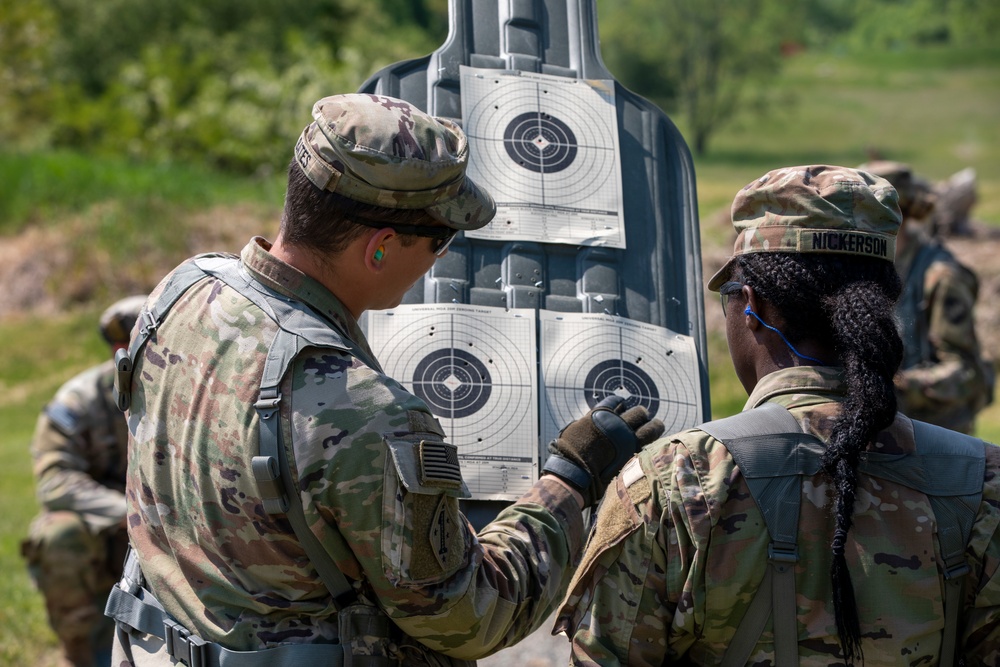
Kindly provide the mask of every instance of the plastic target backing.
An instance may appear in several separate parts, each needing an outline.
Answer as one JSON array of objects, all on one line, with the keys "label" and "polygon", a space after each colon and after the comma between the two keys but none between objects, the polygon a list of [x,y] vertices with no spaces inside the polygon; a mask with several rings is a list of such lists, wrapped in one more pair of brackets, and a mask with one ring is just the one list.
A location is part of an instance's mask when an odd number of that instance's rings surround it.
[{"label": "plastic target backing", "polygon": [[459,304],[404,305],[390,311],[368,312],[368,336],[374,352],[384,365],[384,372],[424,401],[443,426],[447,441],[457,446],[464,479],[476,498],[515,500],[538,478],[538,460],[536,334],[535,311],[476,308]]},{"label": "plastic target backing", "polygon": [[569,422],[580,417],[609,395],[624,397],[627,407],[644,406],[650,414],[663,420],[668,434],[687,428],[701,420],[700,376],[692,338],[649,324],[603,315],[586,315],[541,311],[542,421],[542,441],[548,443]]}]

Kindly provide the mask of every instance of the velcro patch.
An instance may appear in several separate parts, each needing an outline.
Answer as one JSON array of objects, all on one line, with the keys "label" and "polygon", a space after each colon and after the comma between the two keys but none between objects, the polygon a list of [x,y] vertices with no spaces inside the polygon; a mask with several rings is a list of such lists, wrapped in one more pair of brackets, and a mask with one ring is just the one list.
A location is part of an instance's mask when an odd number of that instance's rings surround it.
[{"label": "velcro patch", "polygon": [[52,402],[46,406],[45,413],[54,426],[64,435],[69,436],[75,435],[79,429],[80,425],[80,416],[64,404],[56,402]]},{"label": "velcro patch", "polygon": [[444,438],[445,434],[438,420],[430,413],[414,410],[408,410],[407,414],[409,429],[412,433],[434,433]]},{"label": "velcro patch", "polygon": [[455,502],[446,495],[441,495],[430,526],[430,533],[429,538],[431,549],[442,571],[449,572],[455,565],[457,555],[450,552],[453,550],[455,533],[458,527],[450,511],[450,503]]},{"label": "velcro patch", "polygon": [[444,488],[460,488],[462,484],[462,478],[456,446],[445,442],[423,440],[417,446],[420,465],[420,480],[422,485]]}]

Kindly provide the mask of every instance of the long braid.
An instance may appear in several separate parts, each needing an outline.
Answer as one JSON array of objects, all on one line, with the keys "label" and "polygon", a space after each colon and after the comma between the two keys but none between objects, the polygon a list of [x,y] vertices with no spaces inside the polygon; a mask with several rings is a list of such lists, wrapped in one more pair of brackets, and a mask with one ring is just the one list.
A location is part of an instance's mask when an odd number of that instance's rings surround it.
[{"label": "long braid", "polygon": [[845,373],[847,393],[841,414],[836,418],[823,460],[823,468],[834,489],[835,530],[831,543],[832,556],[831,577],[837,631],[846,665],[863,659],[860,624],[854,590],[844,552],[852,524],[857,485],[857,468],[860,454],[895,417],[896,402],[892,379],[902,359],[902,343],[895,325],[893,306],[902,288],[891,263],[863,258],[775,253],[742,255],[737,262],[744,282],[778,310],[786,324],[785,334],[794,344],[806,337],[833,345]]}]

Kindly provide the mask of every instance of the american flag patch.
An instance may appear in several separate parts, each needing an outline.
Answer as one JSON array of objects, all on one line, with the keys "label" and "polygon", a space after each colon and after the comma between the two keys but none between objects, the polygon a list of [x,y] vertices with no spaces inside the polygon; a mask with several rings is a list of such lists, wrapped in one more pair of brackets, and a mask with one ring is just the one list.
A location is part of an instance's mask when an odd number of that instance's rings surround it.
[{"label": "american flag patch", "polygon": [[457,446],[437,441],[420,441],[419,446],[419,452],[421,483],[427,486],[436,486],[450,488],[460,488],[462,484],[462,479],[457,450]]}]

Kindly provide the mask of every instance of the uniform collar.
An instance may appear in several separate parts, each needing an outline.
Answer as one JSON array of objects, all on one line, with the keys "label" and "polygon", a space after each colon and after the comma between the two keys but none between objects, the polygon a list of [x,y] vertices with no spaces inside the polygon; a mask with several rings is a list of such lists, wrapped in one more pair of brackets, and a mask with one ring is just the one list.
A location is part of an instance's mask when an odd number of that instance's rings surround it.
[{"label": "uniform collar", "polygon": [[325,318],[339,331],[355,342],[371,358],[375,359],[366,338],[357,321],[340,300],[319,282],[271,254],[271,243],[262,237],[258,236],[251,239],[241,252],[241,262],[254,278],[269,288],[303,303]]},{"label": "uniform collar", "polygon": [[[833,403],[841,403],[846,395],[846,383],[843,376],[843,369],[839,367],[800,366],[782,369],[769,374],[759,380],[744,407],[744,411],[758,407],[767,402],[775,402],[789,409],[805,408],[808,413],[811,406]],[[898,411],[893,423],[877,435],[873,451],[890,454],[906,454],[914,451],[914,443],[912,422]],[[829,415],[833,416],[839,413],[839,409]]]},{"label": "uniform collar", "polygon": [[750,395],[743,410],[749,410],[778,397],[782,397],[780,402],[788,408],[815,402],[818,397],[823,401],[838,400],[845,395],[845,386],[842,367],[798,366],[776,370],[760,379]]}]

